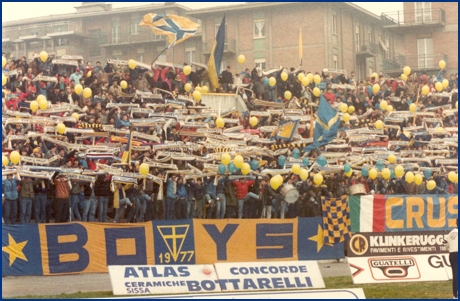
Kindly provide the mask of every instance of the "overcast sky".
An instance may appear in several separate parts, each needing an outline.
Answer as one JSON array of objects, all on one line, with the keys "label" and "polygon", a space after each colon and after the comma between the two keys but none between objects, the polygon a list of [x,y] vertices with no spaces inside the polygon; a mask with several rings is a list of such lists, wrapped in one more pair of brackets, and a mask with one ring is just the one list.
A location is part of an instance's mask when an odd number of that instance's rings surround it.
[{"label": "overcast sky", "polygon": [[[2,2],[2,22],[7,22],[16,20],[47,16],[57,14],[75,13],[75,7],[81,5],[81,2]],[[352,2],[375,14],[379,15],[383,12],[402,10],[402,2],[391,2],[387,3],[381,2]],[[246,2],[221,2],[217,3],[207,2],[176,2],[182,5],[195,9],[216,6],[225,5],[240,4]],[[143,5],[150,2],[132,2],[128,3],[124,2],[105,2],[108,3],[112,3],[114,9],[115,8]]]}]

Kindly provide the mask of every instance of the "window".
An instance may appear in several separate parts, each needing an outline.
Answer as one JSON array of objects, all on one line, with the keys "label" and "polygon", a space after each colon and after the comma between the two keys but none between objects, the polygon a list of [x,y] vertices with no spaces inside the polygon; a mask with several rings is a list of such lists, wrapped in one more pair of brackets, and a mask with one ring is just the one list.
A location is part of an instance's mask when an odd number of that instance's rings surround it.
[{"label": "window", "polygon": [[356,23],[355,26],[355,46],[356,52],[359,52],[360,50],[360,32],[359,23]]},{"label": "window", "polygon": [[415,2],[415,19],[417,23],[430,22],[431,20],[431,2]]},{"label": "window", "polygon": [[371,67],[369,67],[368,72],[368,73],[370,76],[373,72],[373,68]]},{"label": "window", "polygon": [[434,66],[433,45],[433,43],[432,38],[426,38],[424,39],[417,39],[418,62],[418,68],[433,68]]},{"label": "window", "polygon": [[186,48],[185,51],[185,62],[188,64],[190,64],[196,60],[195,55],[196,55],[196,51],[195,47],[191,47],[193,48]]},{"label": "window", "polygon": [[163,36],[158,34],[154,34],[154,39],[153,37],[154,41],[159,41],[163,39]]},{"label": "window", "polygon": [[138,60],[137,61],[141,63],[143,63],[143,57],[144,55],[143,54],[139,54],[138,56]]},{"label": "window", "polygon": [[57,38],[56,45],[57,46],[63,46],[67,45],[67,39],[65,39],[59,38],[58,40]]},{"label": "window", "polygon": [[264,58],[262,59],[255,59],[254,62],[255,67],[259,67],[261,71],[266,69],[266,59]]},{"label": "window", "polygon": [[91,43],[89,43],[89,55],[90,57],[99,56],[100,54],[100,44],[106,43],[105,42],[101,37],[101,29],[95,29],[97,30],[92,30],[88,31],[89,35],[91,39]]},{"label": "window", "polygon": [[112,24],[112,44],[118,44],[120,41],[120,22],[118,21],[113,21]]},{"label": "window", "polygon": [[255,38],[265,38],[265,25],[263,20],[257,20],[259,21],[254,21],[253,26],[253,31],[254,29],[253,36]]},{"label": "window", "polygon": [[130,25],[130,31],[131,35],[136,35],[140,33],[139,25],[140,21],[132,21],[132,23]]},{"label": "window", "polygon": [[333,34],[337,34],[337,16],[335,12],[333,12],[332,15],[332,32]]},{"label": "window", "polygon": [[338,59],[337,55],[333,55],[333,69],[337,70],[338,68]]},{"label": "window", "polygon": [[385,39],[384,44],[386,48],[384,51],[384,55],[386,59],[390,59],[390,50],[389,52],[390,46],[390,39],[388,34],[385,34]]}]

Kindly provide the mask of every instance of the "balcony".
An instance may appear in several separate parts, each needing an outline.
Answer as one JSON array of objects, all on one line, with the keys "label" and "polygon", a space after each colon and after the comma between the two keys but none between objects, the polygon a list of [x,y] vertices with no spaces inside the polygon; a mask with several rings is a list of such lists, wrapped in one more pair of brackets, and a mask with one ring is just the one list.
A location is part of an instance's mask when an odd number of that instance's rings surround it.
[{"label": "balcony", "polygon": [[408,56],[400,55],[396,55],[393,60],[384,59],[384,66],[385,72],[390,74],[401,75],[402,71],[405,66],[409,66],[413,72],[418,72],[437,73],[440,69],[438,64],[440,60],[448,61],[448,56],[445,54],[436,54],[434,55],[412,55]]},{"label": "balcony", "polygon": [[[236,39],[226,39],[223,52],[226,53],[232,54],[236,54]],[[203,45],[203,55],[210,55],[212,48],[214,44],[214,40],[211,42],[204,42]]]},{"label": "balcony", "polygon": [[384,28],[389,29],[395,29],[399,30],[404,29],[413,29],[416,27],[440,27],[445,26],[446,22],[445,11],[442,9],[422,9],[420,10],[415,10],[391,12],[386,13],[382,13],[381,17],[381,21]]},{"label": "balcony", "polygon": [[54,37],[60,38],[67,36],[78,35],[83,36],[83,33],[81,24],[76,22],[64,21],[66,22],[61,22],[38,24],[24,26],[6,27],[2,28],[2,40],[10,41],[15,42],[30,41],[48,39]]},{"label": "balcony", "polygon": [[363,60],[371,57],[375,57],[378,55],[379,51],[378,44],[367,41],[363,43],[358,44],[360,45],[356,45],[356,56],[357,60]]}]

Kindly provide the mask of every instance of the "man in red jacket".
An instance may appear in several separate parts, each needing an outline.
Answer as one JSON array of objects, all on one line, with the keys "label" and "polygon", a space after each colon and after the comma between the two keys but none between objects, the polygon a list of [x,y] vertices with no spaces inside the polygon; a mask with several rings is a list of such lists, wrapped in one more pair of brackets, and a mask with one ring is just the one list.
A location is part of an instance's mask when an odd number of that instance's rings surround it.
[{"label": "man in red jacket", "polygon": [[238,218],[241,219],[243,214],[243,212],[244,202],[250,198],[252,198],[259,199],[258,195],[255,194],[251,192],[248,192],[249,187],[255,183],[255,181],[253,180],[247,180],[243,178],[241,178],[238,180],[233,181],[233,185],[235,186],[236,190],[236,194],[238,201]]}]

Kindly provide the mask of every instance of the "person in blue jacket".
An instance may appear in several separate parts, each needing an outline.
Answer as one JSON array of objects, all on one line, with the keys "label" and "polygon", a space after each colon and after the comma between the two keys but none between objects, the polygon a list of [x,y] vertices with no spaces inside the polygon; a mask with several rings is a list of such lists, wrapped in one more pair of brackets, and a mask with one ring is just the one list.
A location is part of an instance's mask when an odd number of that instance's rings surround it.
[{"label": "person in blue jacket", "polygon": [[4,194],[5,200],[3,210],[3,216],[5,224],[15,224],[17,219],[18,201],[18,183],[16,178],[13,178],[13,175],[7,175],[6,179],[2,181],[2,193]]}]

